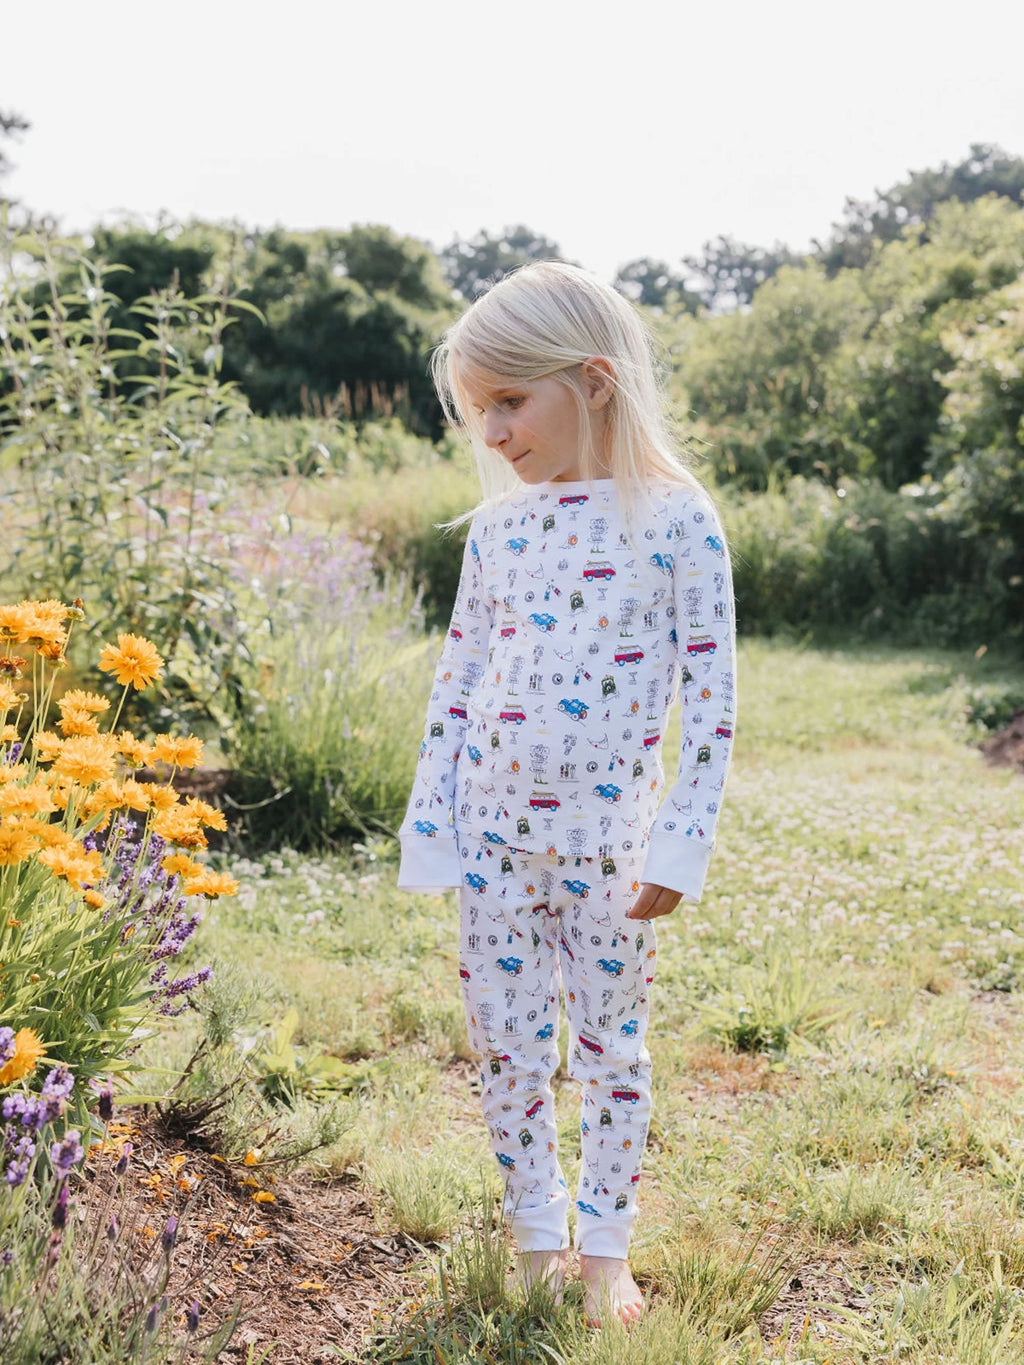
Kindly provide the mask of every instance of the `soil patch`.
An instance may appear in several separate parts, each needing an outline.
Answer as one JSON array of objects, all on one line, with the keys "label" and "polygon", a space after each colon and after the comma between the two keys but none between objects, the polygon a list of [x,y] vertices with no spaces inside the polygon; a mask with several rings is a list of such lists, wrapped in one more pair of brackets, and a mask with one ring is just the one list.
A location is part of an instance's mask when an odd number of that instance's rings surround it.
[{"label": "soil patch", "polygon": [[[199,1301],[203,1337],[237,1312],[238,1324],[219,1361],[254,1359],[271,1346],[267,1365],[298,1365],[356,1351],[382,1305],[407,1294],[399,1273],[423,1252],[406,1238],[382,1233],[359,1187],[353,1183],[324,1183],[302,1170],[286,1176],[275,1174],[273,1164],[230,1162],[164,1130],[160,1116],[150,1111],[110,1126],[110,1141],[92,1148],[75,1198],[92,1227],[116,1217],[123,1257],[139,1265],[159,1254],[170,1216],[178,1219],[167,1289],[168,1311],[182,1324],[190,1304]],[[119,1178],[114,1169],[127,1141],[133,1146],[127,1174]]]},{"label": "soil patch", "polygon": [[873,1305],[870,1297],[847,1278],[846,1268],[839,1259],[832,1261],[821,1260],[800,1265],[792,1271],[783,1290],[771,1307],[760,1317],[758,1325],[766,1342],[773,1344],[784,1342],[789,1349],[796,1349],[808,1341],[818,1342],[835,1337],[837,1328],[849,1322],[849,1312],[870,1313]]},{"label": "soil patch", "polygon": [[1000,732],[981,743],[979,747],[986,758],[992,765],[1013,767],[1017,771],[1024,774],[1024,708],[1014,713],[1008,725]]}]

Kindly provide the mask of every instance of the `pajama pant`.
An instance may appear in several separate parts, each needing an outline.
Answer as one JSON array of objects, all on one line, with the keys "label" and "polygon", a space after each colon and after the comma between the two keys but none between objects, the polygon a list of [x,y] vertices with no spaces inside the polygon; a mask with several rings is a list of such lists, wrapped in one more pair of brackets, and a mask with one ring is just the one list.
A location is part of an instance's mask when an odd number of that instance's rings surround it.
[{"label": "pajama pant", "polygon": [[520,852],[475,837],[459,836],[462,875],[460,969],[471,1047],[482,1057],[482,1104],[492,1143],[506,1181],[505,1208],[521,1251],[567,1248],[569,1196],[559,1163],[551,1077],[558,1066],[559,994],[563,985],[570,1031],[569,1072],[581,1084],[581,1165],[577,1196],[576,1245],[588,1255],[626,1258],[650,1113],[650,1060],[645,1045],[649,994],[656,958],[654,925],[626,918],[638,891],[643,858],[577,858]]}]

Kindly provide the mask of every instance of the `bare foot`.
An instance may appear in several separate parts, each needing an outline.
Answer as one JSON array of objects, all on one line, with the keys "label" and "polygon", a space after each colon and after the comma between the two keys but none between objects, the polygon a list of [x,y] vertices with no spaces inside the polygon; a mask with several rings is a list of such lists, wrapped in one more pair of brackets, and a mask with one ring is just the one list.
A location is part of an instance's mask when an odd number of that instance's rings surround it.
[{"label": "bare foot", "polygon": [[561,1304],[564,1284],[570,1251],[566,1248],[559,1250],[541,1250],[518,1253],[515,1277],[516,1286],[528,1295],[539,1286],[552,1295],[556,1307]]},{"label": "bare foot", "polygon": [[584,1304],[586,1321],[589,1326],[600,1327],[602,1313],[610,1313],[617,1316],[625,1324],[637,1321],[644,1311],[644,1299],[626,1260],[580,1254],[580,1278],[584,1285]]}]

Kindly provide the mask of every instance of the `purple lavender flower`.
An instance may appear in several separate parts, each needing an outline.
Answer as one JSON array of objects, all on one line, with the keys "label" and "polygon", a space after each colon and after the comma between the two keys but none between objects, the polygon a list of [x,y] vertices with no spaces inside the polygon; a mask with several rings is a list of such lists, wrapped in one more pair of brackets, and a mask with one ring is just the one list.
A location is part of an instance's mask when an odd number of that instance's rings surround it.
[{"label": "purple lavender flower", "polygon": [[186,1330],[189,1332],[196,1332],[199,1326],[201,1309],[197,1299],[190,1306],[186,1314]]},{"label": "purple lavender flower", "polygon": [[7,1184],[12,1188],[22,1185],[27,1178],[30,1166],[36,1154],[36,1144],[29,1136],[21,1138],[14,1146],[13,1153],[6,1170],[5,1177]]},{"label": "purple lavender flower", "polygon": [[6,1064],[15,1054],[16,1049],[15,1042],[15,1033],[13,1029],[3,1025],[0,1029],[0,1066]]},{"label": "purple lavender flower", "polygon": [[84,1150],[80,1142],[80,1135],[77,1130],[69,1129],[62,1140],[53,1144],[50,1149],[50,1157],[56,1172],[62,1178],[68,1175],[72,1167],[80,1162],[84,1157]]},{"label": "purple lavender flower", "polygon": [[115,1166],[115,1174],[119,1175],[123,1175],[127,1172],[133,1148],[133,1144],[129,1142],[124,1142],[121,1153]]},{"label": "purple lavender flower", "polygon": [[66,1182],[62,1182],[52,1212],[51,1219],[53,1228],[62,1229],[66,1226],[67,1220],[68,1198],[68,1190]]},{"label": "purple lavender flower", "polygon": [[163,1251],[169,1255],[173,1249],[176,1238],[178,1226],[178,1220],[175,1216],[171,1215],[168,1220],[161,1238],[161,1243]]}]

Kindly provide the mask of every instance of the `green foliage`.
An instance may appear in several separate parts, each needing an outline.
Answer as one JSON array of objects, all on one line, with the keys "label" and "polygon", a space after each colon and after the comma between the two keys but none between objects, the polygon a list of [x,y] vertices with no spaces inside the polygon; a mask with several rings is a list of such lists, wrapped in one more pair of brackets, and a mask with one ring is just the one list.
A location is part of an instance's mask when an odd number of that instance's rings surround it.
[{"label": "green foliage", "polygon": [[[223,339],[235,310],[242,306],[225,278],[216,294],[189,300],[173,288],[137,301],[132,307],[133,331],[115,327],[111,271],[44,237],[7,235],[2,243],[7,274],[0,296],[0,466],[7,472],[9,552],[3,575],[7,591],[30,597],[87,600],[91,625],[100,636],[125,630],[158,639],[168,661],[167,688],[178,704],[206,708],[216,692],[236,675],[245,650],[230,566],[208,548],[218,508],[229,495],[229,485],[213,458],[214,445],[247,411],[236,389],[219,378]],[[61,294],[58,281],[73,269],[78,276],[75,291]]]},{"label": "green foliage", "polygon": [[371,830],[396,829],[408,796],[420,736],[432,655],[407,588],[390,585],[380,593],[351,601],[333,622],[304,622],[298,635],[271,638],[260,661],[263,674],[254,692],[246,694],[229,753],[235,772],[231,793],[249,836],[261,847],[289,844],[296,847],[324,846]]},{"label": "green foliage", "polygon": [[702,1000],[696,1005],[701,1028],[739,1052],[765,1052],[778,1061],[792,1050],[820,1041],[825,1033],[844,1016],[845,1009],[824,993],[819,980],[806,963],[777,951],[768,955],[763,967],[746,966],[740,969],[730,983],[729,989],[713,1001]]},{"label": "green foliage", "polygon": [[785,266],[797,264],[799,257],[778,241],[771,249],[748,245],[726,236],[721,236],[713,241],[705,242],[700,256],[683,258],[683,262],[689,274],[691,292],[704,307],[715,312],[741,308],[749,305],[759,287],[771,279]]},{"label": "green foliage", "polygon": [[506,274],[520,266],[535,261],[564,259],[560,248],[555,242],[523,225],[506,226],[498,235],[483,229],[470,240],[455,239],[440,252],[440,263],[447,280],[462,299],[472,302]]}]

